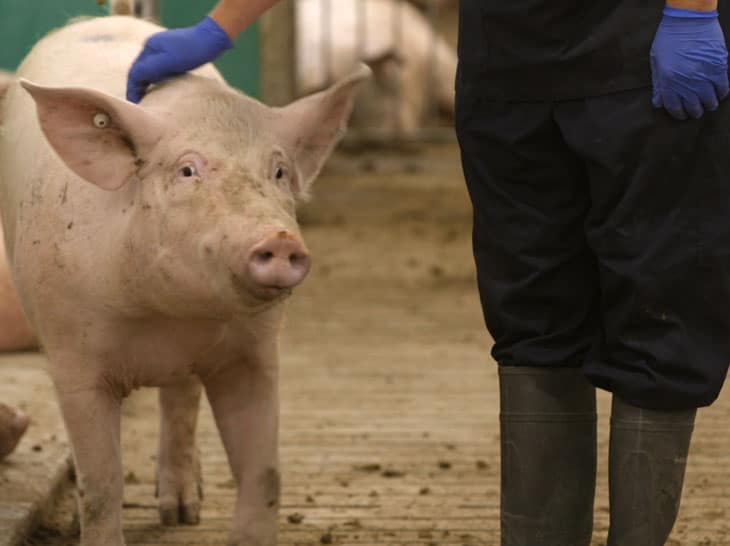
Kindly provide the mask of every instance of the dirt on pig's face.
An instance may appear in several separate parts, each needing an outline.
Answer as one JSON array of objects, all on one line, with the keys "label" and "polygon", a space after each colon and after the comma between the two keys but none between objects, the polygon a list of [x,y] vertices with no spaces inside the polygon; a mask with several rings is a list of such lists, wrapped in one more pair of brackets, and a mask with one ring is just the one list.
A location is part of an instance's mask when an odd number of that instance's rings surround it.
[{"label": "dirt on pig's face", "polygon": [[[294,162],[268,126],[270,111],[257,103],[225,89],[206,89],[203,81],[203,91],[192,99],[189,93],[175,100],[174,93],[168,93],[165,107],[174,130],[158,145],[140,174],[141,205],[133,235],[134,247],[151,256],[147,273],[157,277],[155,284],[165,288],[157,293],[166,300],[159,305],[219,309],[222,314],[238,310],[251,311],[268,307],[289,295],[297,282],[263,282],[251,271],[254,249],[281,233],[307,253],[296,221],[295,202],[301,194]],[[271,254],[279,249],[272,247]]]}]

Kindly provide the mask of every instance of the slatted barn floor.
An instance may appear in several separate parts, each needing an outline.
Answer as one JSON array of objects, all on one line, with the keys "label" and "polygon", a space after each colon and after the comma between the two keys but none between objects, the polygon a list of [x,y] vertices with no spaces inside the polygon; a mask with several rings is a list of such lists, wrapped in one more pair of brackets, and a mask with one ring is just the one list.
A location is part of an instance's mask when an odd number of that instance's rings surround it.
[{"label": "slatted barn floor", "polygon": [[[282,412],[281,453],[283,492],[280,526],[280,546],[334,544],[371,546],[498,545],[499,468],[497,382],[476,294],[470,255],[470,213],[454,146],[433,148],[420,155],[340,155],[333,161],[302,216],[303,231],[317,263],[305,286],[293,296],[282,342]],[[163,528],[159,526],[153,492],[156,425],[155,394],[146,391],[131,399],[125,411],[124,439],[127,474],[125,528],[128,546],[190,545],[225,546],[235,494],[224,455],[207,408],[201,416],[200,433],[206,495],[200,527]],[[689,468],[682,511],[670,546],[730,546],[730,440],[729,429],[730,403],[726,396],[711,410],[701,413]],[[608,521],[606,478],[608,396],[601,395],[599,483],[594,546],[605,543]]]}]

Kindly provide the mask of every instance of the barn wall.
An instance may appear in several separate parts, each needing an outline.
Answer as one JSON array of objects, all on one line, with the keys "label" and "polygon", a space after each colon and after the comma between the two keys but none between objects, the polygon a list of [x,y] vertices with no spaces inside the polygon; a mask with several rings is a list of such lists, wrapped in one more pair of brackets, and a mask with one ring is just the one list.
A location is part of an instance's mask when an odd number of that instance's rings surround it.
[{"label": "barn wall", "polygon": [[[108,7],[98,5],[97,0],[0,0],[0,68],[12,71],[16,68],[38,39],[52,29],[62,26],[71,18],[84,15],[91,16],[102,16],[108,13]],[[242,34],[236,42],[236,47],[222,56],[215,64],[231,84],[254,96],[260,96],[260,87],[259,36],[258,25],[253,25],[250,29]],[[169,27],[187,26],[193,24],[202,18],[215,4],[215,0],[161,0],[160,6],[162,24]]]}]

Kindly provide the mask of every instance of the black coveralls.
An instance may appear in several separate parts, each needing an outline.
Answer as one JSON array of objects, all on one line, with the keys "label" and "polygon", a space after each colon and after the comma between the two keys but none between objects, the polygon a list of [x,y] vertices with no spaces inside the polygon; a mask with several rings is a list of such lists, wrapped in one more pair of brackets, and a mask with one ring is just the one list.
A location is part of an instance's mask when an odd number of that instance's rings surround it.
[{"label": "black coveralls", "polygon": [[[665,0],[461,0],[457,89],[457,126],[465,176],[474,208],[474,248],[480,292],[487,325],[495,340],[493,355],[501,366],[582,366],[591,381],[636,406],[657,409],[683,409],[709,405],[719,394],[730,360],[730,99],[700,120],[677,121],[651,105],[650,50]],[[723,30],[730,36],[730,22],[723,14],[730,11],[730,0],[719,0]]]}]

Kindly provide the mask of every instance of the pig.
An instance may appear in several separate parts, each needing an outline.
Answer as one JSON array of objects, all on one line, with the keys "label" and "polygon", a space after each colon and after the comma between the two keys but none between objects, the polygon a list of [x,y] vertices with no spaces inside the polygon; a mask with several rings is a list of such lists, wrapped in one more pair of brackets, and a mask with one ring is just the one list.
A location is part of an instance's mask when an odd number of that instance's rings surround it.
[{"label": "pig", "polygon": [[14,351],[33,348],[37,346],[37,341],[26,320],[16,294],[5,254],[3,231],[0,224],[0,352]]},{"label": "pig", "polygon": [[6,93],[8,88],[12,83],[14,78],[12,74],[0,69],[0,102]]},{"label": "pig", "polygon": [[10,407],[0,402],[0,462],[15,449],[26,430],[29,424],[29,418],[24,412]]},{"label": "pig", "polygon": [[[0,224],[0,350],[12,350],[24,347],[28,342],[27,336],[31,336],[26,328],[24,318],[11,283],[10,274],[5,257],[2,228]],[[27,415],[0,402],[0,462],[9,455],[15,448],[28,427],[29,419]],[[0,102],[13,78],[9,74],[0,70]]]},{"label": "pig", "polygon": [[358,86],[370,73],[364,66],[326,90],[280,108],[270,108],[230,88],[211,64],[153,87],[138,106],[123,100],[127,72],[146,39],[161,27],[132,17],[112,16],[73,22],[39,41],[20,66],[0,110],[4,124],[0,140],[0,206],[9,261],[23,309],[45,349],[76,466],[82,546],[122,546],[122,468],[120,448],[120,407],[123,397],[140,386],[159,386],[160,420],[158,475],[159,512],[163,524],[198,523],[201,498],[200,466],[194,440],[199,399],[205,388],[238,490],[229,545],[268,546],[276,544],[280,480],[278,457],[278,336],[285,300],[307,274],[311,261],[295,218],[296,203],[309,195],[313,181],[344,132]]},{"label": "pig", "polygon": [[443,37],[434,31],[421,11],[409,3],[398,0],[296,0],[296,69],[298,90],[302,93],[310,93],[325,87],[346,74],[361,62],[367,62],[373,69],[375,76],[357,101],[353,124],[408,136],[423,126],[435,102],[443,113],[453,116],[455,103],[454,86],[457,64],[456,53]]},{"label": "pig", "polygon": [[[0,351],[10,351],[31,348],[36,345],[36,340],[28,326],[19,303],[13,286],[10,272],[6,258],[2,226],[0,221]],[[13,75],[0,70],[0,104],[13,79]],[[3,121],[0,117],[0,129]]]}]

